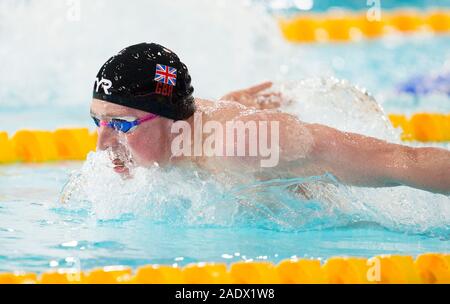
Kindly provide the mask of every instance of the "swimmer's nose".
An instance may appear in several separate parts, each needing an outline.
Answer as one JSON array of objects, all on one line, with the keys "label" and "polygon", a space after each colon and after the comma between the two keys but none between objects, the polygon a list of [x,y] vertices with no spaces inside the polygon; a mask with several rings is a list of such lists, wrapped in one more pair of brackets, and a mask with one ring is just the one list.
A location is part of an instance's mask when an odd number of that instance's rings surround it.
[{"label": "swimmer's nose", "polygon": [[98,132],[97,149],[100,150],[105,150],[109,148],[115,147],[118,143],[117,136],[116,132],[112,129],[106,126],[101,126],[98,128]]}]

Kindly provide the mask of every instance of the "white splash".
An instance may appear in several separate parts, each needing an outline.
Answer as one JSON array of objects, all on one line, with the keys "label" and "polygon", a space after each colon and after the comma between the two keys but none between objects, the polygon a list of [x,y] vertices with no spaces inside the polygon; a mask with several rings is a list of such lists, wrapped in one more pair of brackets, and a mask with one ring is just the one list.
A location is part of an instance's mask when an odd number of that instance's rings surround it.
[{"label": "white splash", "polygon": [[[363,222],[375,223],[391,229],[414,233],[435,233],[440,236],[448,234],[450,227],[450,197],[405,187],[375,189],[352,187],[340,184],[331,176],[265,181],[248,180],[247,185],[230,182],[230,177],[213,176],[194,167],[184,168],[162,168],[155,166],[148,168],[132,168],[133,179],[123,179],[112,170],[107,150],[90,154],[82,169],[76,173],[64,190],[62,200],[69,206],[76,206],[81,202],[87,202],[92,214],[99,219],[115,219],[127,215],[148,217],[154,220],[175,224],[228,226],[233,225],[255,226],[283,230],[303,230],[352,225]],[[398,132],[393,130],[376,101],[362,90],[335,79],[311,79],[303,81],[277,84],[273,89],[283,93],[283,109],[299,116],[302,120],[327,124],[346,131],[352,131],[398,142]],[[299,188],[302,195],[295,194]]]}]

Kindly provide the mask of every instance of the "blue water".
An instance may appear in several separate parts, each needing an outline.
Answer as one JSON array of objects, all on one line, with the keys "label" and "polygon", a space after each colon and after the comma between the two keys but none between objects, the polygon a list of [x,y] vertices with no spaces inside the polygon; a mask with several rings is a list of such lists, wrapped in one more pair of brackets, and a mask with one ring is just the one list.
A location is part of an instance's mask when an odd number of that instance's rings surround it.
[{"label": "blue water", "polygon": [[[370,256],[386,253],[417,255],[426,252],[448,252],[450,248],[450,197],[402,187],[389,189],[371,189],[336,186],[320,198],[307,201],[296,198],[286,189],[295,182],[309,184],[311,180],[284,181],[271,184],[252,183],[224,188],[209,178],[180,172],[162,172],[157,170],[141,172],[134,185],[122,184],[99,165],[100,156],[93,154],[87,163],[76,162],[30,165],[0,166],[0,271],[26,270],[40,272],[59,267],[80,267],[84,270],[114,264],[137,266],[151,263],[184,265],[196,261],[231,262],[246,259],[277,261],[294,256],[325,259],[334,255]],[[174,47],[191,69],[198,97],[217,98],[230,90],[270,79],[281,82],[319,76],[335,76],[367,88],[388,113],[411,113],[419,111],[450,112],[450,98],[445,94],[433,93],[418,97],[398,91],[398,85],[413,77],[443,73],[448,70],[450,59],[450,36],[413,35],[406,37],[387,37],[380,40],[343,44],[293,45],[283,41],[272,17],[252,7],[226,4],[222,2],[196,0],[191,3],[138,0],[143,13],[121,6],[122,1],[96,1],[84,6],[80,22],[68,22],[63,19],[66,7],[57,1],[22,1],[20,5],[0,3],[0,60],[3,67],[0,71],[0,129],[12,133],[21,128],[52,129],[59,127],[91,127],[88,108],[93,80],[99,66],[114,52],[135,41],[158,41]],[[336,117],[330,114],[328,124],[388,138],[382,129],[364,128],[364,122],[338,121],[352,112],[345,110]],[[179,24],[190,23],[189,27],[171,26],[155,28],[144,11],[155,10],[155,18],[170,8]],[[69,180],[76,180],[80,172],[84,179],[64,205],[60,201],[61,193]],[[342,95],[331,95],[330,107],[345,105]],[[416,1],[412,5],[423,7],[446,4],[442,2]],[[123,16],[134,15],[132,25],[114,22]],[[329,3],[315,1],[314,10],[323,10]],[[328,100],[314,95],[310,102],[317,105]],[[351,8],[359,8],[359,2],[347,2]],[[315,120],[311,111],[301,118]],[[109,26],[98,36],[98,31],[105,23]],[[202,9],[208,10],[209,14],[198,14]],[[390,2],[382,0],[382,5],[391,6]],[[24,22],[16,27],[17,18]],[[217,77],[209,77],[212,69]],[[97,17],[102,10],[103,21]],[[191,24],[193,17],[200,22]],[[206,31],[203,24],[211,25]],[[237,32],[235,24],[241,24]]]},{"label": "blue water", "polygon": [[[71,172],[79,172],[81,164],[75,161],[48,165],[16,165],[0,167],[0,271],[26,270],[40,272],[57,268],[79,268],[86,270],[100,266],[117,265],[126,265],[134,267],[146,264],[170,264],[185,265],[192,262],[209,261],[230,263],[241,260],[266,260],[274,262],[295,256],[299,257],[325,259],[335,255],[368,257],[380,254],[404,254],[415,255],[426,252],[448,252],[450,243],[448,218],[442,223],[434,210],[418,208],[418,213],[405,202],[382,202],[406,209],[406,213],[402,215],[399,209],[399,217],[390,220],[378,215],[370,215],[369,203],[362,211],[366,218],[354,210],[348,212],[341,210],[323,210],[324,205],[313,201],[296,201],[295,215],[290,220],[289,213],[281,213],[277,218],[277,212],[266,213],[262,212],[267,206],[249,196],[252,207],[242,204],[237,212],[230,213],[223,201],[215,196],[212,183],[202,188],[184,184],[170,175],[159,184],[168,188],[151,190],[147,201],[126,202],[120,207],[112,197],[107,202],[108,193],[91,181],[91,187],[98,189],[100,197],[96,205],[75,199],[68,204],[61,204],[58,200]],[[277,190],[275,197],[283,197],[281,188],[271,188],[266,185],[251,193],[269,193]],[[245,196],[240,185],[234,193],[244,201]],[[222,193],[225,203],[232,205],[237,202],[225,198],[229,193]],[[172,193],[173,188],[184,191],[182,198]],[[280,206],[288,208],[291,203],[285,197]],[[163,173],[152,172],[155,179],[165,178]],[[429,221],[422,223],[421,216],[430,217]],[[218,206],[212,213],[207,213],[211,206]],[[410,195],[426,195],[418,191]],[[425,203],[432,208],[437,208],[430,202]],[[155,187],[154,182],[149,182],[149,187]]]},{"label": "blue water", "polygon": [[78,167],[77,163],[29,166],[9,166],[0,168],[0,237],[1,241],[0,254],[0,271],[26,270],[39,272],[58,267],[66,268],[81,265],[81,269],[90,269],[98,266],[117,265],[137,266],[151,263],[184,265],[191,262],[207,261],[230,262],[246,259],[277,261],[294,256],[300,257],[325,259],[334,255],[370,256],[386,253],[410,254],[415,255],[425,252],[445,252],[449,250],[449,240],[442,235],[433,237],[427,235],[396,231],[392,231],[374,223],[357,223],[343,227],[333,227],[326,229],[312,229],[304,231],[286,231],[257,227],[257,223],[224,227],[209,225],[180,225],[163,223],[144,217],[125,216],[120,219],[99,220],[85,209],[72,210],[55,204],[55,199],[68,177],[68,172]]}]

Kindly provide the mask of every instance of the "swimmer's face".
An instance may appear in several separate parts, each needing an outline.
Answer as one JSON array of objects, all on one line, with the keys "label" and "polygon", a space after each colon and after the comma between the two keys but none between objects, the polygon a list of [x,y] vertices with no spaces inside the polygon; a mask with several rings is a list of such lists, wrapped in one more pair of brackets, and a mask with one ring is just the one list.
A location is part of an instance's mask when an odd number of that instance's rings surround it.
[{"label": "swimmer's face", "polygon": [[[129,165],[132,164],[139,166],[149,166],[156,162],[161,164],[167,162],[170,157],[170,128],[172,120],[161,117],[143,123],[139,125],[133,130],[127,133],[123,133],[115,130],[107,126],[99,126],[98,133],[97,149],[111,151],[110,156],[114,169],[117,173],[129,175]],[[143,111],[95,99],[92,100],[91,107],[91,115],[101,120],[121,119],[132,120],[139,119],[149,114]]]}]

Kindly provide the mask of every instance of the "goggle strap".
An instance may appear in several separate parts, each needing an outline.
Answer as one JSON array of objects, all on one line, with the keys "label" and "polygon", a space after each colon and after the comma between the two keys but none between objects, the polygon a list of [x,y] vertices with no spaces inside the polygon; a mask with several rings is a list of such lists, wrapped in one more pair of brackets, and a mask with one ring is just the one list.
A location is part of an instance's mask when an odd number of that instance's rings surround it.
[{"label": "goggle strap", "polygon": [[152,120],[158,117],[158,115],[154,114],[151,113],[151,114],[136,121],[137,124],[135,125],[138,125],[144,122]]}]

